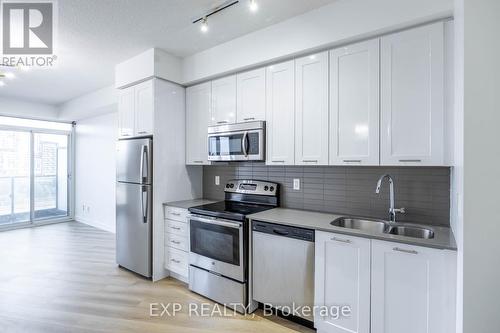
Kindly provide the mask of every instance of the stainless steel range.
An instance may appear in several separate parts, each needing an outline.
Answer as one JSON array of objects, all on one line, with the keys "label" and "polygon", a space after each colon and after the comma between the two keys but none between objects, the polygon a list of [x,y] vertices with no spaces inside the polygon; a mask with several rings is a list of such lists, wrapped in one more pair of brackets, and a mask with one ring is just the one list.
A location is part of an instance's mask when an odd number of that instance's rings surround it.
[{"label": "stainless steel range", "polygon": [[249,244],[249,224],[245,216],[277,207],[279,203],[279,185],[275,183],[251,180],[230,180],[225,187],[225,201],[190,208],[190,225],[189,286],[191,290],[232,308],[241,313],[250,312],[256,309],[257,304],[249,299],[248,295],[249,277],[248,268],[249,256],[248,252]]}]

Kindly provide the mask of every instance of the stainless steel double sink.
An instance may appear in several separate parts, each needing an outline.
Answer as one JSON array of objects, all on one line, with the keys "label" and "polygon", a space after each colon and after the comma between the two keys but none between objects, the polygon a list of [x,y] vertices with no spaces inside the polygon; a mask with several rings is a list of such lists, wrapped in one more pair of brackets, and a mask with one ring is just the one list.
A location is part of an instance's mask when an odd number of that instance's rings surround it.
[{"label": "stainless steel double sink", "polygon": [[396,223],[380,220],[364,218],[341,217],[331,222],[331,225],[345,228],[361,230],[373,233],[380,233],[425,239],[430,239],[434,238],[434,232],[431,228],[402,223]]}]

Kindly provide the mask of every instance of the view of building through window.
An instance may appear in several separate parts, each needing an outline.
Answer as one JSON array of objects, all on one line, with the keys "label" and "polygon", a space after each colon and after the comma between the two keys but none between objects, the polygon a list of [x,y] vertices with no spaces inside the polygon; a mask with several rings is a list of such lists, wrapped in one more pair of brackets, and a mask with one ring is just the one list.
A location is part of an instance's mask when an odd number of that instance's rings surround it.
[{"label": "view of building through window", "polygon": [[49,218],[67,216],[68,212],[68,134],[37,133],[33,131],[17,130],[0,130],[0,225],[22,222],[28,222],[32,219],[45,219]]}]

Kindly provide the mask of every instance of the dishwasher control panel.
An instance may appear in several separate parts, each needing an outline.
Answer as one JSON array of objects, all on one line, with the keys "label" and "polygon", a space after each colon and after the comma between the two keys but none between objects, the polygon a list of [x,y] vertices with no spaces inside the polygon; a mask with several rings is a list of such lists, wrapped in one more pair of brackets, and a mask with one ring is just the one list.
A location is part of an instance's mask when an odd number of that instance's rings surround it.
[{"label": "dishwasher control panel", "polygon": [[314,230],[304,228],[285,225],[271,223],[258,221],[253,221],[252,226],[252,230],[255,232],[260,232],[270,234],[277,236],[287,237],[312,242],[314,242]]}]

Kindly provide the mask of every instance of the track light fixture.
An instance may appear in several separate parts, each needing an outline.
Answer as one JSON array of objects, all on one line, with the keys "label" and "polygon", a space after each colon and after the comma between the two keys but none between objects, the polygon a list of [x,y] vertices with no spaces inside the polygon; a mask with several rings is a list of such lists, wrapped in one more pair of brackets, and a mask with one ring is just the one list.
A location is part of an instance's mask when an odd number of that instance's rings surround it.
[{"label": "track light fixture", "polygon": [[208,32],[208,26],[207,19],[206,17],[202,20],[200,28],[201,32],[205,33]]},{"label": "track light fixture", "polygon": [[258,9],[258,2],[257,4],[256,0],[250,0],[249,4],[249,8],[251,12],[256,12]]},{"label": "track light fixture", "polygon": [[210,11],[206,13],[202,16],[196,19],[191,23],[195,24],[201,21],[200,31],[204,33],[208,32],[209,28],[208,27],[207,21],[208,17],[215,14],[236,4],[239,3],[239,0],[230,0],[226,1],[220,5],[214,8]]}]

